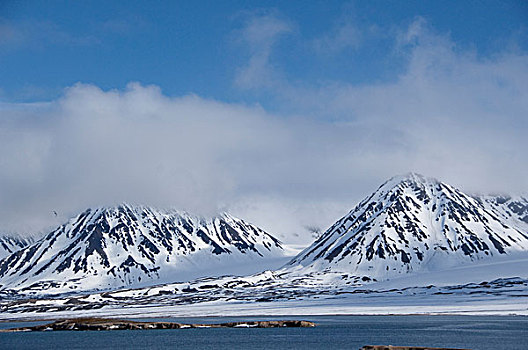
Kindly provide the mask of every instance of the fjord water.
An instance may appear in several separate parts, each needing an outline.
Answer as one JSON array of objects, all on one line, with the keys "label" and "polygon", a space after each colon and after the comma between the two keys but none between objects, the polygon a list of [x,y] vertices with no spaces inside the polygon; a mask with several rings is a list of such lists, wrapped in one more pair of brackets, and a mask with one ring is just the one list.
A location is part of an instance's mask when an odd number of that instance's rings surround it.
[{"label": "fjord water", "polygon": [[[528,336],[528,317],[516,316],[438,316],[415,315],[411,316],[331,316],[267,317],[218,317],[196,318],[171,318],[162,320],[186,323],[216,323],[234,321],[273,319],[304,319],[316,322],[318,326],[314,328],[272,328],[268,329],[240,328],[161,330],[119,331],[49,332],[0,333],[0,348],[5,349],[155,349],[253,349],[358,349],[366,344],[405,345],[464,348],[475,349],[526,349]],[[0,323],[1,328],[19,327],[23,323]]]}]

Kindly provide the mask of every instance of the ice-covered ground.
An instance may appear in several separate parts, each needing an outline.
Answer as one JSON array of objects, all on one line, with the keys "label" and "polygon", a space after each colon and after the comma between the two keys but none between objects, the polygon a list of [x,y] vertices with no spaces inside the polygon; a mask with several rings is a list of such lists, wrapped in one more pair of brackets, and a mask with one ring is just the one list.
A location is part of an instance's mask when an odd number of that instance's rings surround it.
[{"label": "ice-covered ground", "polygon": [[54,318],[88,316],[142,317],[213,316],[296,315],[367,314],[447,314],[528,315],[528,256],[517,256],[510,259],[469,265],[449,270],[407,276],[389,281],[361,284],[351,283],[338,283],[339,275],[318,275],[306,276],[270,271],[247,277],[226,276],[218,278],[208,278],[182,283],[174,283],[145,288],[39,300],[5,300],[0,303],[0,319]]}]

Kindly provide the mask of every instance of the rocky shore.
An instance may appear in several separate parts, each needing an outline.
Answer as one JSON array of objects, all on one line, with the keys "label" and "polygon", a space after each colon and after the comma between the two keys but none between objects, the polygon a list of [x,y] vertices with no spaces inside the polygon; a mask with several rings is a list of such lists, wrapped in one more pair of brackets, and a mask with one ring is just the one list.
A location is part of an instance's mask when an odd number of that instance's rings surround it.
[{"label": "rocky shore", "polygon": [[315,327],[315,323],[308,321],[291,320],[279,321],[259,321],[237,322],[232,322],[213,324],[187,324],[172,322],[145,322],[125,320],[98,318],[78,318],[74,319],[59,320],[47,324],[28,327],[24,327],[0,330],[0,332],[56,331],[95,331],[118,330],[136,330],[159,329],[175,329],[198,328],[265,328],[288,327]]}]

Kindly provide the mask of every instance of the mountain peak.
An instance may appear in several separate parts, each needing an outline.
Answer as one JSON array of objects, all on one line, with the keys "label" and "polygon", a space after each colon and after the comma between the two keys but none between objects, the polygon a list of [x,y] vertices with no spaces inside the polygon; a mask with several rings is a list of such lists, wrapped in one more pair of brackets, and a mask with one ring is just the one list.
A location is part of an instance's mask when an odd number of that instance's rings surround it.
[{"label": "mountain peak", "polygon": [[259,228],[240,219],[224,214],[211,218],[195,216],[174,209],[162,210],[140,205],[121,204],[116,206],[89,208],[50,233],[38,242],[8,256],[0,262],[0,277],[4,287],[21,289],[46,286],[54,290],[75,290],[101,289],[149,283],[166,279],[171,281],[216,274],[223,267],[222,273],[242,271],[257,267],[266,259],[276,259],[284,254],[281,242]]},{"label": "mountain peak", "polygon": [[414,172],[407,172],[409,173],[394,176],[389,179],[379,187],[391,187],[400,185],[404,184],[408,184],[435,185],[441,183],[440,181],[435,178],[425,176],[421,174]]},{"label": "mountain peak", "polygon": [[159,216],[170,215],[184,217],[195,222],[205,223],[209,220],[218,219],[238,219],[225,212],[219,212],[211,216],[198,215],[189,213],[188,211],[172,208],[159,208],[154,206],[150,206],[125,202],[122,202],[114,205],[101,205],[88,208],[79,215],[86,213],[91,213],[97,217],[103,215],[107,216],[110,215],[114,215],[117,213],[127,213],[149,215],[154,213]]},{"label": "mountain peak", "polygon": [[[445,183],[413,173],[391,178],[326,231],[320,238],[288,264],[293,265],[301,265],[309,270],[327,269],[365,275],[377,278],[386,278],[413,271],[435,269],[441,268],[517,251],[528,251],[528,232],[521,220],[507,221],[506,211],[501,218],[480,202]],[[518,205],[519,216],[524,208]]]}]

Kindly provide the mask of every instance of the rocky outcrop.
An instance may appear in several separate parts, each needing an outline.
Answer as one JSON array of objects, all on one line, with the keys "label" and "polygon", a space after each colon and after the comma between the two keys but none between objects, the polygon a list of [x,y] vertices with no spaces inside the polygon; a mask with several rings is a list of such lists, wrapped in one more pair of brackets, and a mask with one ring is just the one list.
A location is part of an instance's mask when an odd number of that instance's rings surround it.
[{"label": "rocky outcrop", "polygon": [[175,329],[198,328],[266,328],[289,327],[315,327],[315,323],[308,321],[296,320],[274,321],[231,322],[215,324],[187,324],[172,322],[141,322],[137,321],[97,318],[80,318],[76,319],[71,319],[59,320],[51,323],[29,327],[25,327],[2,330],[0,332],[15,332],[38,331],[90,331],[113,330],[136,330],[159,329]]}]

